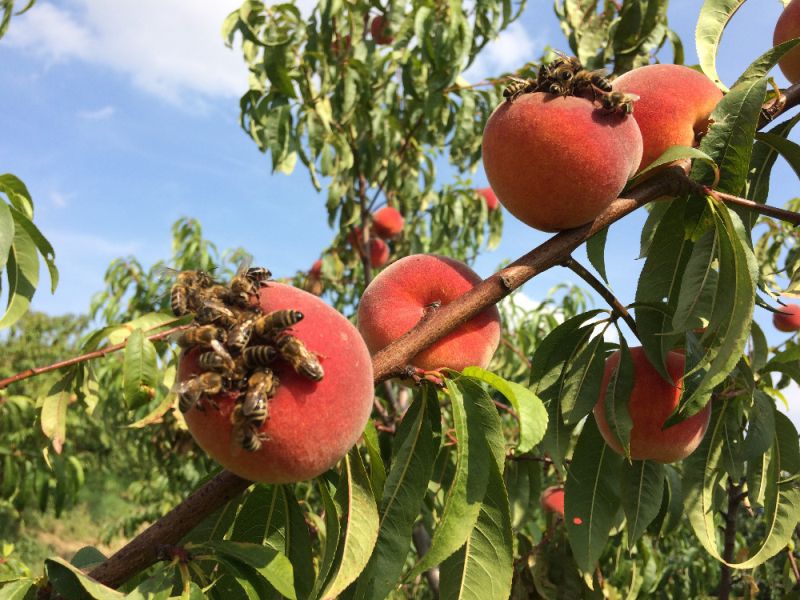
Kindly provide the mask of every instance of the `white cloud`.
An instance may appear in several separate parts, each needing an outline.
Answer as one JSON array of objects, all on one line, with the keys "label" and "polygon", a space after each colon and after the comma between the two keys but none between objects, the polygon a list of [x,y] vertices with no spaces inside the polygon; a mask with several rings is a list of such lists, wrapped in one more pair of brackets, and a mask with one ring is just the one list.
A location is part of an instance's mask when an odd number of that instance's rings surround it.
[{"label": "white cloud", "polygon": [[492,77],[518,68],[528,62],[536,59],[544,46],[544,40],[537,38],[532,38],[524,27],[518,21],[513,23],[483,49],[473,64],[465,73],[465,78],[471,82],[487,77]]},{"label": "white cloud", "polygon": [[83,119],[90,120],[104,120],[110,118],[116,112],[113,106],[108,105],[101,108],[93,110],[87,110],[79,111],[78,116]]},{"label": "white cloud", "polygon": [[66,207],[69,203],[74,194],[66,194],[58,191],[54,191],[50,193],[50,199],[53,205],[58,208],[62,208]]},{"label": "white cloud", "polygon": [[48,231],[47,236],[60,255],[72,258],[83,257],[95,258],[99,256],[115,258],[127,255],[134,255],[143,248],[141,242],[109,239],[93,234],[63,231]]},{"label": "white cloud", "polygon": [[64,7],[45,2],[38,3],[27,13],[19,18],[8,34],[9,45],[28,50],[49,63],[74,60],[105,66],[129,76],[137,87],[175,103],[197,100],[196,95],[207,97],[238,97],[247,87],[247,70],[239,51],[225,47],[220,33],[222,22],[229,12],[240,6],[239,0],[80,0]]}]

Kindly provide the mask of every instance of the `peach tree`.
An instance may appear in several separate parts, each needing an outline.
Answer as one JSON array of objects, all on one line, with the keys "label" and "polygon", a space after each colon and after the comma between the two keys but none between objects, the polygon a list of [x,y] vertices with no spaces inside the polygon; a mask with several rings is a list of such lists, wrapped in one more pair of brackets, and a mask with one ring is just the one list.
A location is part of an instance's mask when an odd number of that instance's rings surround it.
[{"label": "peach tree", "polygon": [[[71,560],[48,559],[41,578],[2,564],[0,598],[51,596],[100,598],[135,597],[230,598],[372,598],[399,597],[494,598],[715,595],[723,599],[758,586],[764,593],[787,592],[800,578],[792,541],[800,516],[800,450],[796,428],[776,406],[800,379],[800,346],[796,335],[773,347],[752,315],[780,309],[779,298],[800,294],[797,201],[780,208],[768,204],[771,169],[779,157],[798,170],[800,150],[788,136],[799,118],[800,86],[778,90],[768,73],[799,40],[786,41],[752,61],[729,87],[719,79],[714,62],[726,26],[744,0],[706,0],[699,10],[696,37],[700,71],[723,92],[703,135],[660,152],[593,221],[562,231],[428,316],[407,334],[372,355],[376,402],[364,435],[337,467],[311,481],[280,485],[250,482],[213,466],[193,450],[171,457],[168,444],[147,448],[149,460],[162,456],[164,473],[181,472],[162,487],[178,505],[165,514],[147,512],[153,523],[111,558],[86,547]],[[315,271],[296,274],[295,283],[323,296],[345,315],[354,315],[363,292],[386,261],[417,253],[439,253],[469,262],[501,237],[502,213],[482,200],[469,176],[481,161],[482,132],[511,80],[536,80],[553,51],[480,83],[467,81],[464,74],[486,45],[529,8],[506,0],[472,2],[322,0],[307,15],[294,5],[248,1],[226,19],[222,30],[229,43],[240,38],[251,84],[241,100],[241,125],[280,174],[303,168],[323,196],[333,238]],[[176,440],[185,433],[173,415],[174,352],[161,340],[186,322],[167,314],[168,283],[133,260],[114,263],[93,308],[109,325],[89,335],[41,405],[40,426],[55,453],[70,453],[64,442],[71,395],[84,402],[100,384],[146,438]],[[667,22],[665,0],[566,0],[555,5],[570,50],[585,67],[620,75],[662,58],[667,44],[676,63],[683,62],[682,44]],[[710,407],[708,429],[694,452],[677,463],[637,460],[631,454],[635,386],[643,356],[656,377],[673,382],[666,365],[677,352],[683,359],[683,383],[665,427],[677,426]],[[418,374],[407,367],[416,354],[497,302],[505,320],[500,347],[489,367]],[[636,253],[644,259],[634,298],[619,300],[608,290],[605,242],[609,228],[635,210],[648,212]],[[511,292],[555,265],[570,268],[609,305],[590,311],[581,289],[562,288],[528,311]],[[176,253],[168,265],[180,271],[237,263],[216,253],[191,222],[176,224]],[[388,205],[402,216],[402,230],[380,247],[374,214]],[[542,511],[538,495],[551,486],[564,486],[564,513]],[[607,422],[621,454],[605,441],[592,414],[603,389]],[[25,241],[52,259],[50,246],[24,221]],[[571,255],[584,244],[594,273]],[[20,186],[7,180],[11,207]],[[453,176],[437,175],[440,162],[447,161]],[[35,372],[7,378],[17,385]],[[19,273],[8,260],[9,283]]]}]

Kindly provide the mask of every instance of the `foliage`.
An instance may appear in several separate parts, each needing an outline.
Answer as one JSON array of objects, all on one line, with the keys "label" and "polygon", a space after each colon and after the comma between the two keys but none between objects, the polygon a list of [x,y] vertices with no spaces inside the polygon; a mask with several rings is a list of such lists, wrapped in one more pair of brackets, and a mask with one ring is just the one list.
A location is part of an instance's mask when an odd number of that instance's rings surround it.
[{"label": "foliage", "polygon": [[[787,385],[800,382],[800,348],[796,336],[773,348],[752,318],[757,305],[774,308],[774,297],[798,293],[798,236],[789,226],[730,207],[712,193],[680,195],[653,205],[642,233],[642,267],[634,300],[635,334],[651,361],[666,377],[666,355],[679,348],[687,363],[681,402],[669,422],[681,421],[713,401],[712,424],[698,451],[676,466],[627,459],[608,448],[590,414],[598,398],[605,360],[616,349],[623,354],[608,393],[607,413],[622,446],[627,448],[632,423],[626,407],[632,385],[628,345],[616,310],[591,309],[579,288],[557,288],[529,310],[514,296],[503,302],[504,340],[489,370],[447,371],[441,387],[426,381],[411,389],[396,383],[380,386],[375,420],[339,466],[313,481],[292,485],[257,485],[213,513],[175,547],[163,548],[163,561],[123,585],[128,597],[319,598],[449,597],[462,598],[698,597],[722,590],[720,563],[737,568],[736,591],[764,597],[792,586],[784,556],[800,516],[800,450],[796,428],[775,407]],[[292,4],[269,5],[249,0],[227,18],[222,31],[230,44],[239,34],[252,78],[241,103],[243,127],[280,173],[302,164],[318,189],[327,188],[327,219],[336,233],[321,262],[327,297],[342,311],[352,311],[373,270],[357,248],[370,239],[370,213],[385,203],[405,216],[405,231],[390,244],[394,256],[433,251],[468,260],[496,242],[502,227],[500,212],[489,212],[467,177],[480,158],[481,129],[501,97],[503,77],[471,85],[461,75],[485,45],[520,15],[509,0],[458,2],[323,0],[306,16]],[[0,415],[16,433],[3,441],[3,496],[9,503],[54,491],[57,500],[77,477],[58,476],[86,459],[99,469],[129,472],[129,494],[142,511],[124,517],[126,532],[159,516],[215,470],[191,445],[173,398],[175,352],[158,336],[183,322],[168,315],[171,279],[162,262],[146,270],[134,257],[113,262],[89,312],[102,326],[79,341],[82,354],[125,341],[126,350],[65,369],[39,402],[21,384],[0,406]],[[797,147],[787,139],[797,116],[757,134],[767,93],[767,76],[788,46],[758,56],[726,93],[698,150],[673,149],[658,162],[693,157],[692,179],[726,193],[765,203],[772,166],[779,155],[797,167]],[[616,74],[649,62],[670,41],[675,61],[682,60],[681,44],[666,22],[666,0],[563,0],[555,7],[572,50],[591,68],[611,66]],[[193,220],[176,222],[171,269],[207,271],[224,280],[244,256],[243,250],[221,255]],[[123,595],[91,580],[82,570],[105,559],[96,549],[85,549],[68,561],[48,558],[44,566],[48,585],[65,597],[117,598]],[[700,10],[696,41],[702,70],[716,82],[715,56],[725,27],[742,0],[707,0]],[[31,317],[24,335],[57,333],[61,343],[73,344],[83,324]],[[22,564],[0,571],[9,583],[0,593],[22,598],[38,584]],[[537,502],[542,488],[555,484],[565,486],[565,517],[544,513]],[[13,330],[7,340],[10,371],[40,357],[36,344],[19,349],[22,334]],[[605,279],[604,232],[588,243],[590,262]],[[394,42],[379,45],[368,33],[372,18],[385,17]],[[10,209],[29,197],[14,179],[6,179]],[[455,173],[450,183],[440,183],[435,166],[445,158]],[[23,484],[16,459],[41,458]],[[21,219],[19,228],[46,258],[51,255]],[[732,521],[736,537],[721,539],[718,530]],[[524,77],[536,72],[532,61],[513,72]],[[38,416],[45,438],[30,427]]]}]

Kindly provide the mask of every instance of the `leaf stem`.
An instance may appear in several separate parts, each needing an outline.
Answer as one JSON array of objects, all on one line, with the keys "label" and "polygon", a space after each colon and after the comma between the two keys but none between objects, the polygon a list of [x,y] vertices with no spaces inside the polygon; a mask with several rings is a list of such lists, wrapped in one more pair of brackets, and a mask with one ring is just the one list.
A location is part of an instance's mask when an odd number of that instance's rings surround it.
[{"label": "leaf stem", "polygon": [[613,294],[608,288],[587,269],[572,257],[568,256],[562,263],[562,266],[570,269],[580,277],[588,284],[612,307],[614,315],[622,318],[634,334],[638,339],[638,334],[635,321],[627,309]]}]

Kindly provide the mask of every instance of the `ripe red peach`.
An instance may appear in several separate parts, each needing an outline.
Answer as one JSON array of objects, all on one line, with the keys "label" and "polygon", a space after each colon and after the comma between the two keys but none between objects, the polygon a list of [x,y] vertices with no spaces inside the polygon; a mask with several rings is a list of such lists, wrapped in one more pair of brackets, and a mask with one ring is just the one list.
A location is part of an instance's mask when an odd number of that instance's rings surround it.
[{"label": "ripe red peach", "polygon": [[[369,285],[362,296],[358,310],[358,327],[370,351],[375,353],[407,332],[432,311],[455,300],[480,282],[481,278],[464,263],[447,257],[428,254],[418,254],[399,259],[379,274]],[[493,305],[415,356],[409,363],[424,370],[434,370],[445,367],[458,370],[471,366],[487,367],[499,343],[500,335],[500,322],[498,309]]]},{"label": "ripe red peach", "polygon": [[[229,393],[216,397],[219,411],[207,403],[203,410],[192,408],[185,415],[188,427],[199,446],[224,467],[244,478],[255,481],[274,483],[294,482],[313,478],[335,465],[356,442],[362,433],[370,414],[373,400],[373,374],[369,352],[356,328],[342,315],[318,298],[308,293],[284,284],[271,282],[260,290],[259,303],[264,312],[280,309],[300,310],[305,318],[292,327],[294,333],[312,352],[316,353],[324,370],[324,377],[318,383],[298,375],[286,361],[276,361],[272,367],[280,382],[277,395],[268,402],[269,417],[261,429],[269,438],[258,451],[248,452],[232,440],[231,414],[235,404],[235,394]],[[179,366],[179,380],[183,381],[198,372],[197,358],[200,348],[193,348],[182,356]]]},{"label": "ripe red peach", "polygon": [[[684,353],[670,352],[667,356],[667,370],[673,380],[674,385],[664,380],[655,368],[650,363],[641,347],[631,347],[630,351],[633,364],[633,386],[628,406],[633,425],[630,435],[630,450],[632,460],[653,460],[663,463],[672,463],[683,459],[692,453],[700,443],[708,427],[711,413],[710,402],[699,412],[685,420],[665,429],[661,428],[679,403],[685,360]],[[605,395],[612,373],[619,363],[621,353],[617,350],[606,361],[599,400],[594,409],[594,415],[599,429],[607,444],[618,453],[623,454],[623,449],[607,422],[605,411]]]},{"label": "ripe red peach", "polygon": [[319,278],[321,276],[322,260],[318,258],[312,265],[309,271],[309,277]]},{"label": "ripe red peach", "polygon": [[778,307],[779,313],[773,313],[773,324],[775,328],[782,332],[791,332],[800,330],[800,305],[796,304],[786,304],[788,305]]},{"label": "ripe red peach", "polygon": [[390,254],[388,245],[381,239],[372,238],[369,243],[369,251],[370,265],[374,268],[379,268],[385,265],[388,261]]},{"label": "ripe red peach", "polygon": [[401,213],[396,209],[390,206],[386,206],[373,213],[373,230],[378,237],[385,239],[393,238],[402,232],[404,225],[404,219]]},{"label": "ripe red peach", "polygon": [[597,108],[587,99],[576,97],[559,97],[543,93],[530,93],[502,103],[490,117],[484,130],[482,146],[484,167],[491,186],[502,205],[517,218],[532,227],[545,231],[557,231],[580,226],[593,220],[618,196],[627,181],[636,171],[641,160],[642,138],[635,121],[630,116]]},{"label": "ripe red peach", "polygon": [[390,34],[389,27],[389,22],[384,15],[377,15],[372,21],[370,28],[371,36],[374,42],[379,45],[386,45],[394,43],[394,37]]},{"label": "ripe red peach", "polygon": [[496,195],[490,186],[485,188],[481,188],[476,190],[483,198],[489,211],[495,211],[498,207],[498,200]]},{"label": "ripe red peach", "polygon": [[613,90],[640,96],[634,104],[633,116],[639,126],[643,141],[642,170],[661,155],[665,150],[674,145],[693,146],[698,145],[698,138],[707,132],[710,114],[722,97],[722,92],[707,76],[688,67],[671,64],[655,64],[636,68],[622,75],[613,82]]},{"label": "ripe red peach", "polygon": [[[773,46],[800,36],[800,1],[796,0],[792,0],[785,8],[777,20],[773,36]],[[800,48],[796,47],[782,57],[778,64],[782,72],[792,84],[800,82]]]},{"label": "ripe red peach", "polygon": [[543,491],[540,497],[540,502],[541,506],[544,511],[553,512],[558,514],[564,517],[564,490],[563,486],[550,486]]}]

